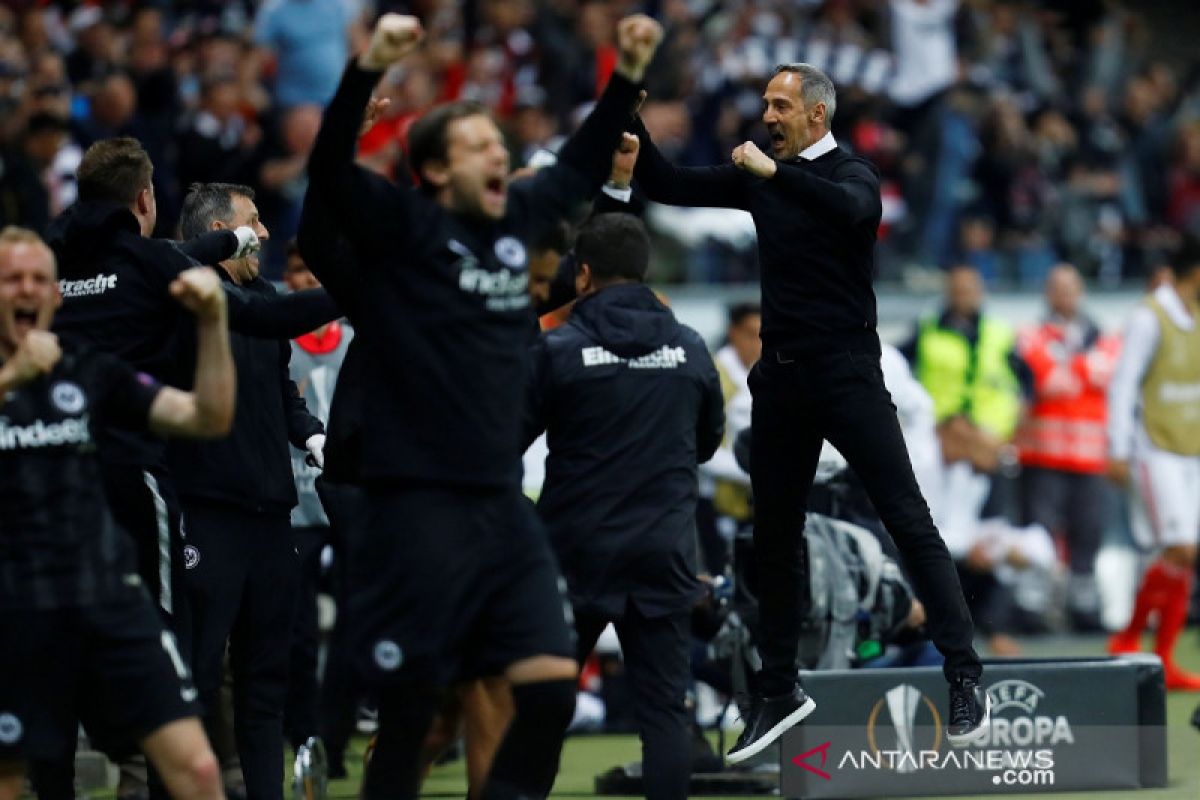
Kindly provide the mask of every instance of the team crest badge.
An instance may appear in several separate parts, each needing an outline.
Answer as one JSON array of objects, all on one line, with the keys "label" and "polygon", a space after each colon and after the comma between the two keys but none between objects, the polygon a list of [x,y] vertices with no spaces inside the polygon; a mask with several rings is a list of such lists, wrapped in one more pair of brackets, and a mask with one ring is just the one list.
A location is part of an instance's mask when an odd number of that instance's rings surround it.
[{"label": "team crest badge", "polygon": [[86,398],[81,388],[75,383],[68,381],[58,381],[51,388],[51,399],[54,406],[64,414],[78,414],[86,407]]},{"label": "team crest badge", "polygon": [[494,251],[497,257],[505,266],[515,269],[523,269],[526,265],[526,251],[524,246],[517,238],[506,236],[497,240],[494,247]]},{"label": "team crest badge", "polygon": [[185,568],[189,570],[193,569],[199,564],[201,556],[199,550],[194,545],[188,544],[183,549],[184,564]]},{"label": "team crest badge", "polygon": [[401,648],[396,642],[384,639],[377,642],[374,648],[373,654],[376,665],[383,671],[391,672],[399,668],[403,661],[403,654]]},{"label": "team crest badge", "polygon": [[0,712],[0,743],[11,745],[19,741],[23,733],[23,727],[21,722],[13,713],[7,712]]}]

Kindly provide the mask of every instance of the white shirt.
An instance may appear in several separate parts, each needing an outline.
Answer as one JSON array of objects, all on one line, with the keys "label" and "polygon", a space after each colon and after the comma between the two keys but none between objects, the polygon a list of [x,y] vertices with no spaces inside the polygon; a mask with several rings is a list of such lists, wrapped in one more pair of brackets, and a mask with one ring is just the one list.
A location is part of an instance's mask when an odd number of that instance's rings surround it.
[{"label": "white shirt", "polygon": [[827,153],[837,148],[837,143],[831,132],[827,131],[823,137],[802,151],[797,157],[807,160],[814,160]]},{"label": "white shirt", "polygon": [[[1128,460],[1133,450],[1137,426],[1141,384],[1158,347],[1160,336],[1158,318],[1150,308],[1140,304],[1131,315],[1126,329],[1118,362],[1108,390],[1108,435],[1110,456],[1116,460]],[[1171,321],[1184,331],[1192,331],[1196,323],[1172,285],[1164,284],[1156,289],[1153,296],[1162,307]]]},{"label": "white shirt", "polygon": [[893,102],[905,107],[913,107],[955,82],[958,68],[953,23],[959,0],[933,0],[923,3],[912,0],[891,0],[892,42],[895,67],[889,93]]}]

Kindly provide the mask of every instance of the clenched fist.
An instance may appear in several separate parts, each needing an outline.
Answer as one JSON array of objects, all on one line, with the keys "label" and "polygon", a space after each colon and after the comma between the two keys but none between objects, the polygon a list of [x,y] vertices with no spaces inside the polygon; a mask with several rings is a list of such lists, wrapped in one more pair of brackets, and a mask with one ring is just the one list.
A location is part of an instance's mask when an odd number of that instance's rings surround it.
[{"label": "clenched fist", "polygon": [[765,154],[752,142],[747,141],[732,150],[732,161],[738,167],[758,177],[767,178],[772,177],[775,173],[777,166],[774,160]]},{"label": "clenched fist", "polygon": [[209,267],[197,267],[182,271],[171,284],[169,290],[172,296],[200,320],[207,321],[219,320],[223,318],[226,305],[226,297],[217,273]]},{"label": "clenched fist", "polygon": [[614,152],[613,156],[609,182],[615,186],[622,189],[628,188],[631,183],[640,147],[640,139],[635,135],[627,132],[622,135],[622,141]]},{"label": "clenched fist", "polygon": [[367,49],[359,58],[359,66],[366,70],[382,71],[414,51],[424,38],[424,33],[421,23],[416,17],[397,14],[385,14],[377,22]]},{"label": "clenched fist", "polygon": [[42,330],[30,330],[21,341],[13,355],[4,365],[3,370],[8,372],[12,387],[19,386],[50,372],[63,355],[56,334]]},{"label": "clenched fist", "polygon": [[616,70],[626,78],[634,82],[640,82],[663,37],[663,29],[659,23],[646,15],[637,14],[621,19],[617,26],[617,42],[619,58]]}]

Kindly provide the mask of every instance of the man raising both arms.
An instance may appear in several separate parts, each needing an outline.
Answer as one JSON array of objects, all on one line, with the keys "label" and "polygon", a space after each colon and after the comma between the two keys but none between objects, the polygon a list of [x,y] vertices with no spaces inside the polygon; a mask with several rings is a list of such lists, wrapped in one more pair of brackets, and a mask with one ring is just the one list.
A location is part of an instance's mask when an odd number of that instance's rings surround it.
[{"label": "man raising both arms", "polygon": [[[560,579],[537,516],[521,492],[521,434],[528,347],[533,331],[526,246],[600,189],[638,94],[638,83],[661,38],[661,26],[644,16],[629,17],[618,24],[619,64],[594,111],[563,149],[557,164],[510,185],[509,157],[499,130],[482,106],[460,102],[439,106],[414,123],[409,135],[409,168],[422,181],[419,189],[396,186],[352,163],[363,112],[383,71],[415,49],[423,36],[419,21],[410,16],[384,15],[365,54],[349,65],[326,115],[309,163],[309,208],[320,202],[354,252],[352,260],[309,261],[318,277],[347,312],[374,364],[360,372],[363,420],[371,427],[362,444],[360,472],[367,488],[367,526],[350,551],[345,639],[358,673],[378,690],[381,731],[362,789],[367,800],[417,796],[419,748],[442,690],[459,678],[503,674],[513,685],[515,716],[492,765],[483,798],[545,798],[552,787],[564,733],[573,709],[576,666]],[[323,232],[311,225],[299,231],[301,253],[321,252]]]},{"label": "man raising both arms", "polygon": [[838,449],[860,477],[883,522],[899,547],[918,595],[928,609],[930,637],[945,658],[944,673],[951,686],[947,739],[962,746],[983,737],[989,718],[986,694],[979,687],[982,667],[972,646],[973,626],[953,564],[916,483],[893,406],[883,382],[873,287],[874,246],[882,209],[877,172],[867,161],[841,151],[829,130],[837,100],[832,82],[821,71],[805,63],[779,66],[764,93],[764,121],[772,138],[770,157],[749,141],[733,150],[731,165],[678,169],[663,158],[638,122],[643,151],[634,174],[649,200],[684,206],[735,207],[751,212],[756,226],[762,277],[762,356],[747,380],[753,396],[751,480],[754,497],[754,545],[761,609],[758,647],[764,661],[745,730],[727,758],[736,763],[757,754],[816,707],[797,682],[796,655],[803,610],[798,599],[807,596],[807,555],[802,534],[805,504],[824,438]]}]

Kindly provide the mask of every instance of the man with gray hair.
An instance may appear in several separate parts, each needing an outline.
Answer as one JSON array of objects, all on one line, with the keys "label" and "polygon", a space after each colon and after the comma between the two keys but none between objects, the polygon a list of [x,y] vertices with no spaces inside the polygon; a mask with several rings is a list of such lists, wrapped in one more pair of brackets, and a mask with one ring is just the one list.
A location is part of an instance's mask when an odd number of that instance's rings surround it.
[{"label": "man with gray hair", "polygon": [[[287,687],[290,636],[299,572],[289,513],[297,503],[289,444],[306,451],[317,466],[323,465],[324,427],[308,410],[289,374],[291,348],[288,340],[255,338],[232,333],[230,339],[237,376],[237,405],[231,435],[220,441],[171,445],[168,452],[186,523],[185,583],[192,610],[192,636],[195,683],[211,731],[227,644],[233,684],[234,728],[248,797],[282,800],[283,747],[283,710]],[[185,199],[181,217],[181,234],[191,239],[213,230],[249,226],[262,242],[270,237],[255,208],[253,189],[235,184],[192,184]],[[273,297],[277,290],[259,276],[257,254],[220,262],[221,279],[245,291]]]},{"label": "man with gray hair", "polygon": [[778,66],[764,93],[763,120],[770,136],[770,156],[748,141],[733,149],[731,165],[681,169],[665,161],[639,121],[634,125],[643,148],[634,174],[649,199],[673,205],[740,208],[754,215],[762,277],[762,356],[747,380],[753,396],[751,476],[755,507],[754,546],[761,621],[756,640],[763,661],[745,730],[727,758],[735,764],[757,754],[816,708],[797,681],[797,649],[807,590],[807,556],[803,534],[805,504],[825,438],[835,445],[860,477],[884,523],[900,549],[916,592],[928,610],[930,637],[945,658],[944,673],[951,686],[947,738],[960,747],[983,738],[989,725],[988,699],[978,684],[983,670],[972,646],[973,626],[952,561],[914,478],[894,408],[883,381],[873,287],[874,251],[881,210],[878,174],[870,163],[840,149],[829,130],[837,99],[830,78],[809,64]]}]

